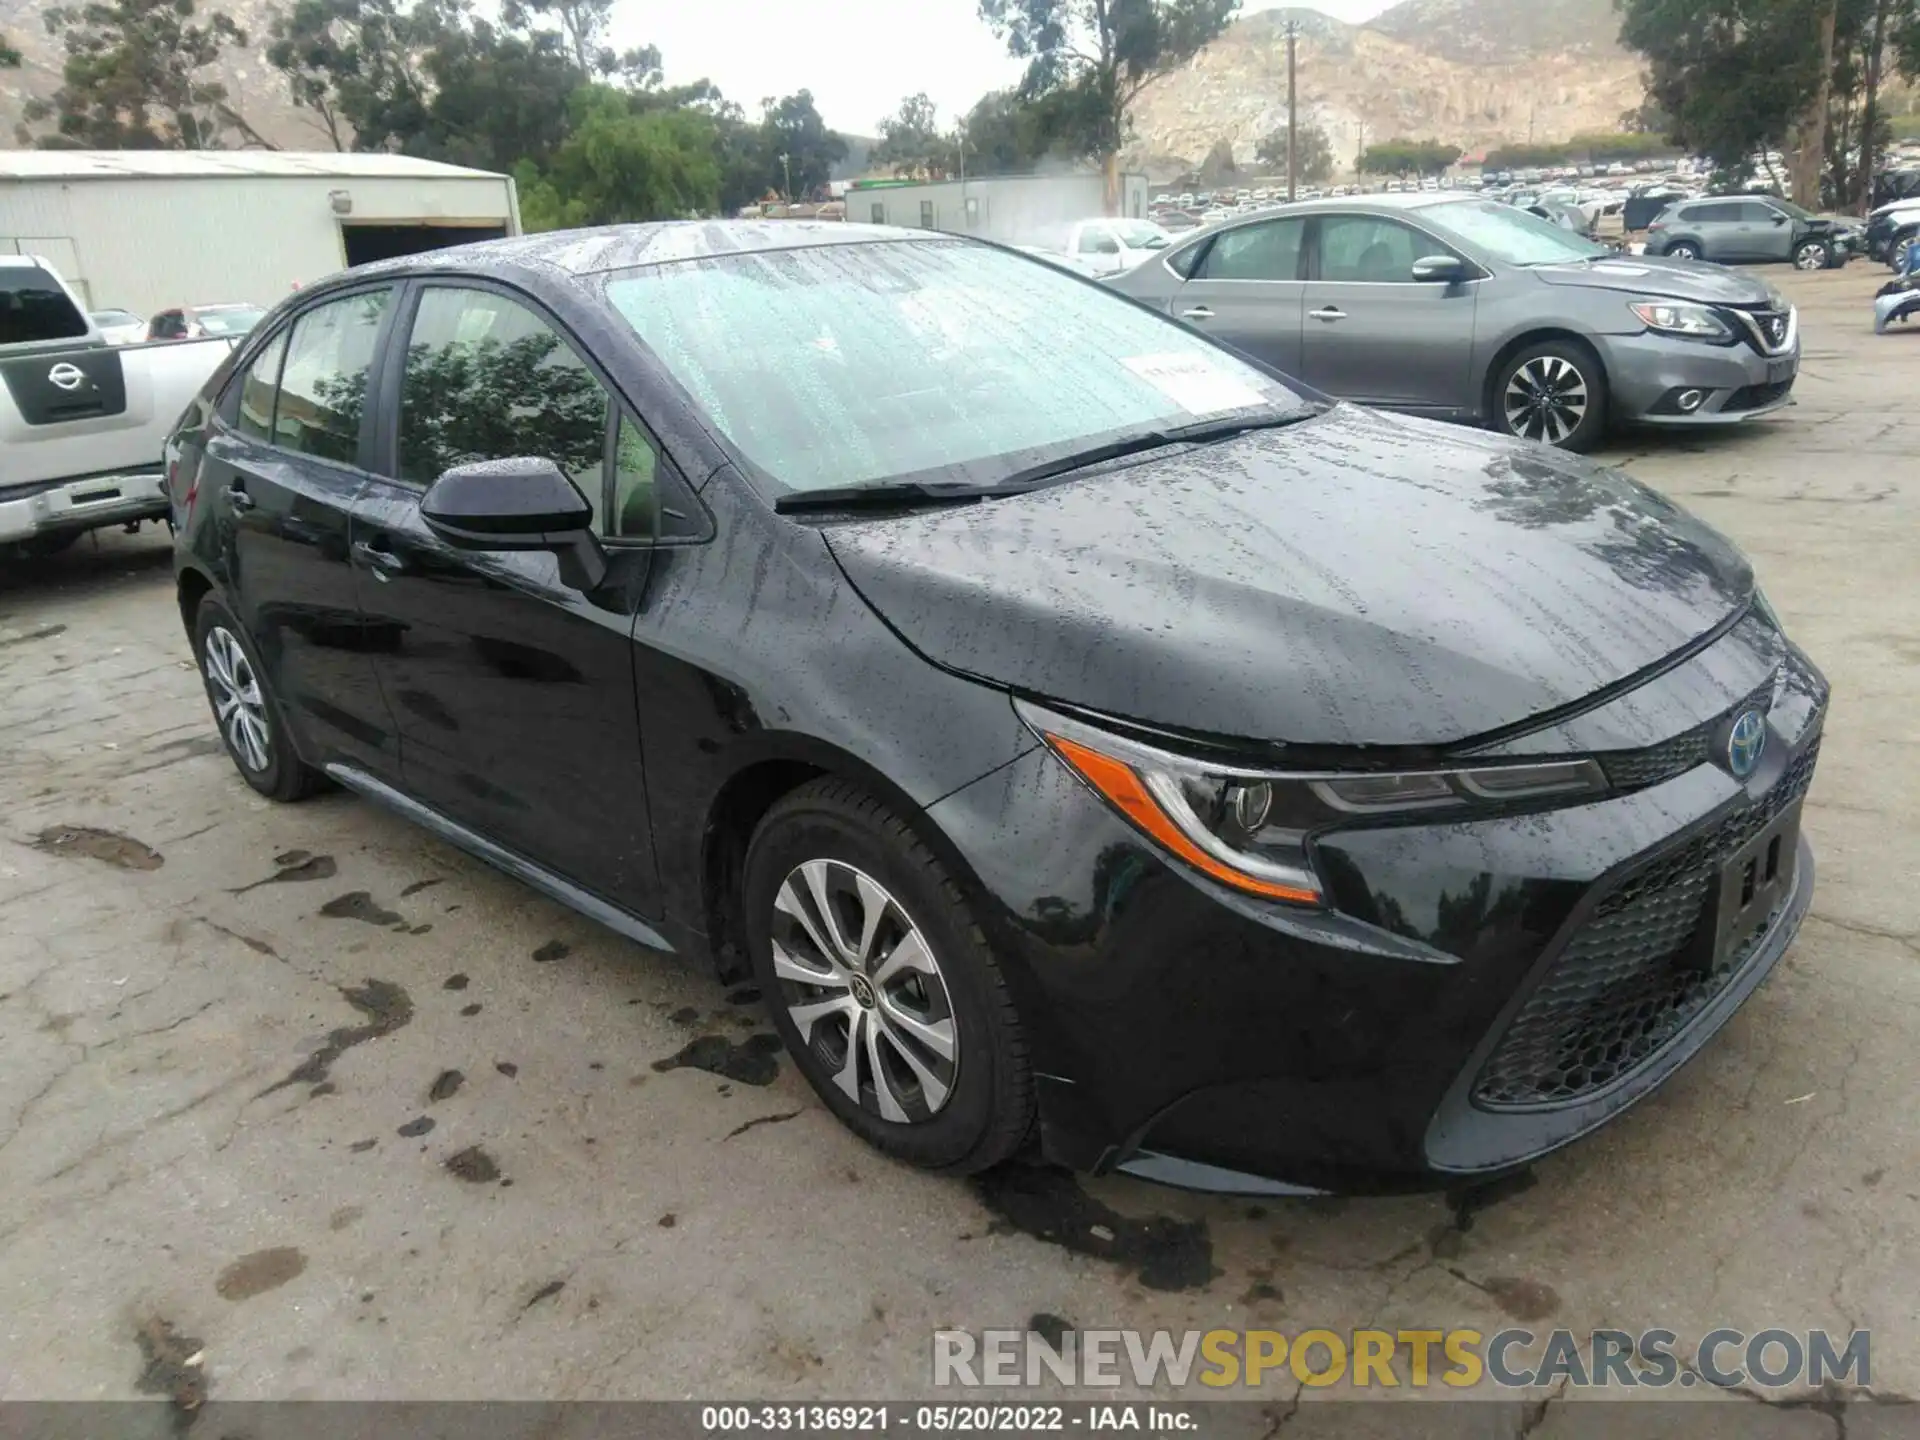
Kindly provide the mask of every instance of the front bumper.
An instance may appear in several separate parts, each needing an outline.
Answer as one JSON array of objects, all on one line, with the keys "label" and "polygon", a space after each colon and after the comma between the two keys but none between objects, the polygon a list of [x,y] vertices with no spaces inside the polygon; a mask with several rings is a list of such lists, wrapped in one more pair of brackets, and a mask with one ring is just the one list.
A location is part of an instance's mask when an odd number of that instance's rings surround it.
[{"label": "front bumper", "polygon": [[[1164,858],[1041,749],[937,804],[930,814],[982,881],[995,950],[1005,958],[1036,1060],[1043,1148],[1058,1162],[1213,1190],[1268,1194],[1426,1189],[1514,1169],[1591,1131],[1655,1089],[1722,1026],[1787,949],[1811,898],[1814,868],[1806,847],[1760,923],[1699,954],[1730,853],[1791,829],[1816,759],[1827,686],[1803,656],[1788,650],[1770,702],[1768,752],[1745,784],[1705,758],[1637,790],[1567,809],[1505,818],[1334,831],[1315,850],[1333,906],[1319,912],[1266,904],[1223,889]],[[1649,755],[1677,737],[1644,735]]]},{"label": "front bumper", "polygon": [[[1614,418],[1623,423],[1674,426],[1740,423],[1777,411],[1792,403],[1791,392],[1798,375],[1800,352],[1797,340],[1781,355],[1764,355],[1745,342],[1720,346],[1646,333],[1637,335],[1604,337],[1599,342],[1608,377]],[[1691,410],[1681,408],[1680,399],[1690,391],[1704,392],[1702,400]]]},{"label": "front bumper", "polygon": [[12,493],[0,486],[0,544],[131,521],[164,518],[170,510],[163,472],[156,470],[99,476],[32,487],[25,493]]}]

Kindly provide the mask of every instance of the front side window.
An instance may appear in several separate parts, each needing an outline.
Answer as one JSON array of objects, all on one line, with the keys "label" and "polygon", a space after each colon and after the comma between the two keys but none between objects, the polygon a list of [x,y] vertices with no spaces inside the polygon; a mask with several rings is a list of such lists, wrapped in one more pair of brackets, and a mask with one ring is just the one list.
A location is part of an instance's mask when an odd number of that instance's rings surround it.
[{"label": "front side window", "polygon": [[273,412],[286,346],[286,332],[282,329],[256,357],[240,380],[236,425],[240,433],[264,442],[271,441]]},{"label": "front side window", "polygon": [[1238,227],[1216,237],[1193,279],[1220,280],[1289,281],[1298,280],[1305,227],[1305,219],[1291,218]]},{"label": "front side window", "polygon": [[914,240],[895,243],[838,244],[709,258],[614,272],[605,282],[605,297],[691,399],[708,425],[776,488],[803,490],[878,483],[925,473],[966,483],[991,482],[1020,468],[1112,439],[1237,411],[1302,411],[1302,400],[1283,384],[1171,321],[1053,266],[968,241]]},{"label": "front side window", "polygon": [[374,358],[381,320],[391,299],[390,289],[359,293],[325,303],[300,315],[293,323],[274,413],[273,441],[282,448],[344,464],[356,464],[369,371]]},{"label": "front side window", "polygon": [[1354,215],[1325,217],[1321,220],[1319,276],[1323,281],[1354,283],[1412,283],[1412,267],[1415,261],[1431,251],[1431,244],[1400,222],[1375,217]]},{"label": "front side window", "polygon": [[493,291],[437,286],[423,293],[407,344],[399,423],[400,479],[425,487],[453,466],[483,460],[530,456],[551,460],[569,476],[594,507],[595,529],[602,529],[604,455],[610,401],[599,381],[548,322],[524,305]]}]

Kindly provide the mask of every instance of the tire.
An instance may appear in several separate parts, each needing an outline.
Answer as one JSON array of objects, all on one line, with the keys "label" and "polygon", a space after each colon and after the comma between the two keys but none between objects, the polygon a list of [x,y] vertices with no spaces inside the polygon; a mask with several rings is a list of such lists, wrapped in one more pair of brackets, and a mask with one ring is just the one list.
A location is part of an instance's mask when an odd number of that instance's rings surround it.
[{"label": "tire", "polygon": [[[965,896],[940,860],[891,809],[849,781],[823,777],[778,801],[756,829],[746,856],[742,893],[749,961],[790,1056],[825,1104],[846,1126],[876,1149],[923,1168],[965,1175],[986,1169],[1016,1154],[1032,1128],[1034,1103],[1027,1047],[1005,979]],[[907,954],[928,956],[925,964],[895,963]]]},{"label": "tire", "polygon": [[[1532,439],[1573,452],[1585,452],[1598,444],[1606,432],[1609,392],[1604,369],[1595,351],[1575,341],[1554,339],[1525,347],[1507,360],[1495,377],[1490,396],[1489,423],[1493,429],[1519,438]],[[1554,402],[1516,412],[1515,404],[1545,391]]]},{"label": "tire", "polygon": [[[254,648],[241,625],[214,595],[204,596],[196,613],[193,650],[225,749],[243,779],[260,794],[281,802],[297,801],[325,786],[324,776],[300,759],[291,741],[277,698],[272,694]],[[223,712],[229,701],[236,702],[233,708]]]},{"label": "tire", "polygon": [[1685,241],[1677,241],[1669,245],[1663,253],[1665,257],[1686,260],[1699,260],[1703,258],[1701,248],[1693,242]]},{"label": "tire", "polygon": [[1833,250],[1825,241],[1807,240],[1795,245],[1792,262],[1796,270],[1810,272],[1833,268]]}]

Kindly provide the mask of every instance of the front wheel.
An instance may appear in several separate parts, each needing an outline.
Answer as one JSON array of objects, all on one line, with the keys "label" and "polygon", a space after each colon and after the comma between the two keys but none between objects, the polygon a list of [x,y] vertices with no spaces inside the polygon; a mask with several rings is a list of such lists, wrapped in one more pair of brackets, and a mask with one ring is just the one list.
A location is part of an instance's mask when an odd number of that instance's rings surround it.
[{"label": "front wheel", "polygon": [[1805,272],[1817,271],[1832,268],[1832,251],[1825,242],[1812,240],[1802,242],[1794,249],[1793,262],[1796,269]]},{"label": "front wheel", "polygon": [[1494,427],[1514,436],[1577,452],[1593,448],[1604,435],[1608,399],[1607,378],[1596,354],[1581,344],[1555,339],[1523,349],[1508,361],[1494,380],[1492,420]]},{"label": "front wheel", "polygon": [[1702,253],[1699,247],[1692,242],[1680,241],[1672,244],[1664,251],[1665,257],[1691,261],[1702,259]]},{"label": "front wheel", "polygon": [[927,1169],[977,1173],[1013,1155],[1026,1138],[1033,1115],[1032,1081],[1023,1035],[1006,982],[967,900],[943,864],[892,810],[849,781],[822,778],[778,801],[757,829],[746,857],[743,897],[750,960],[783,1040],[806,1080],[845,1125],[879,1150]]}]

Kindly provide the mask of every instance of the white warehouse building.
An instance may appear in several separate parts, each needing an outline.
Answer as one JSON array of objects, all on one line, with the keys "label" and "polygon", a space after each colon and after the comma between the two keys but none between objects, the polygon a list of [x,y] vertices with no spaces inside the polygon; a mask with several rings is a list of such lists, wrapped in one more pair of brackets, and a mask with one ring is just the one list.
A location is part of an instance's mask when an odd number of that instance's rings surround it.
[{"label": "white warehouse building", "polygon": [[242,301],[269,307],[291,291],[347,266],[472,240],[520,233],[516,187],[508,176],[397,155],[263,151],[26,151],[0,151],[0,253],[36,254],[50,261],[93,309],[124,308],[145,319],[162,308]]}]

